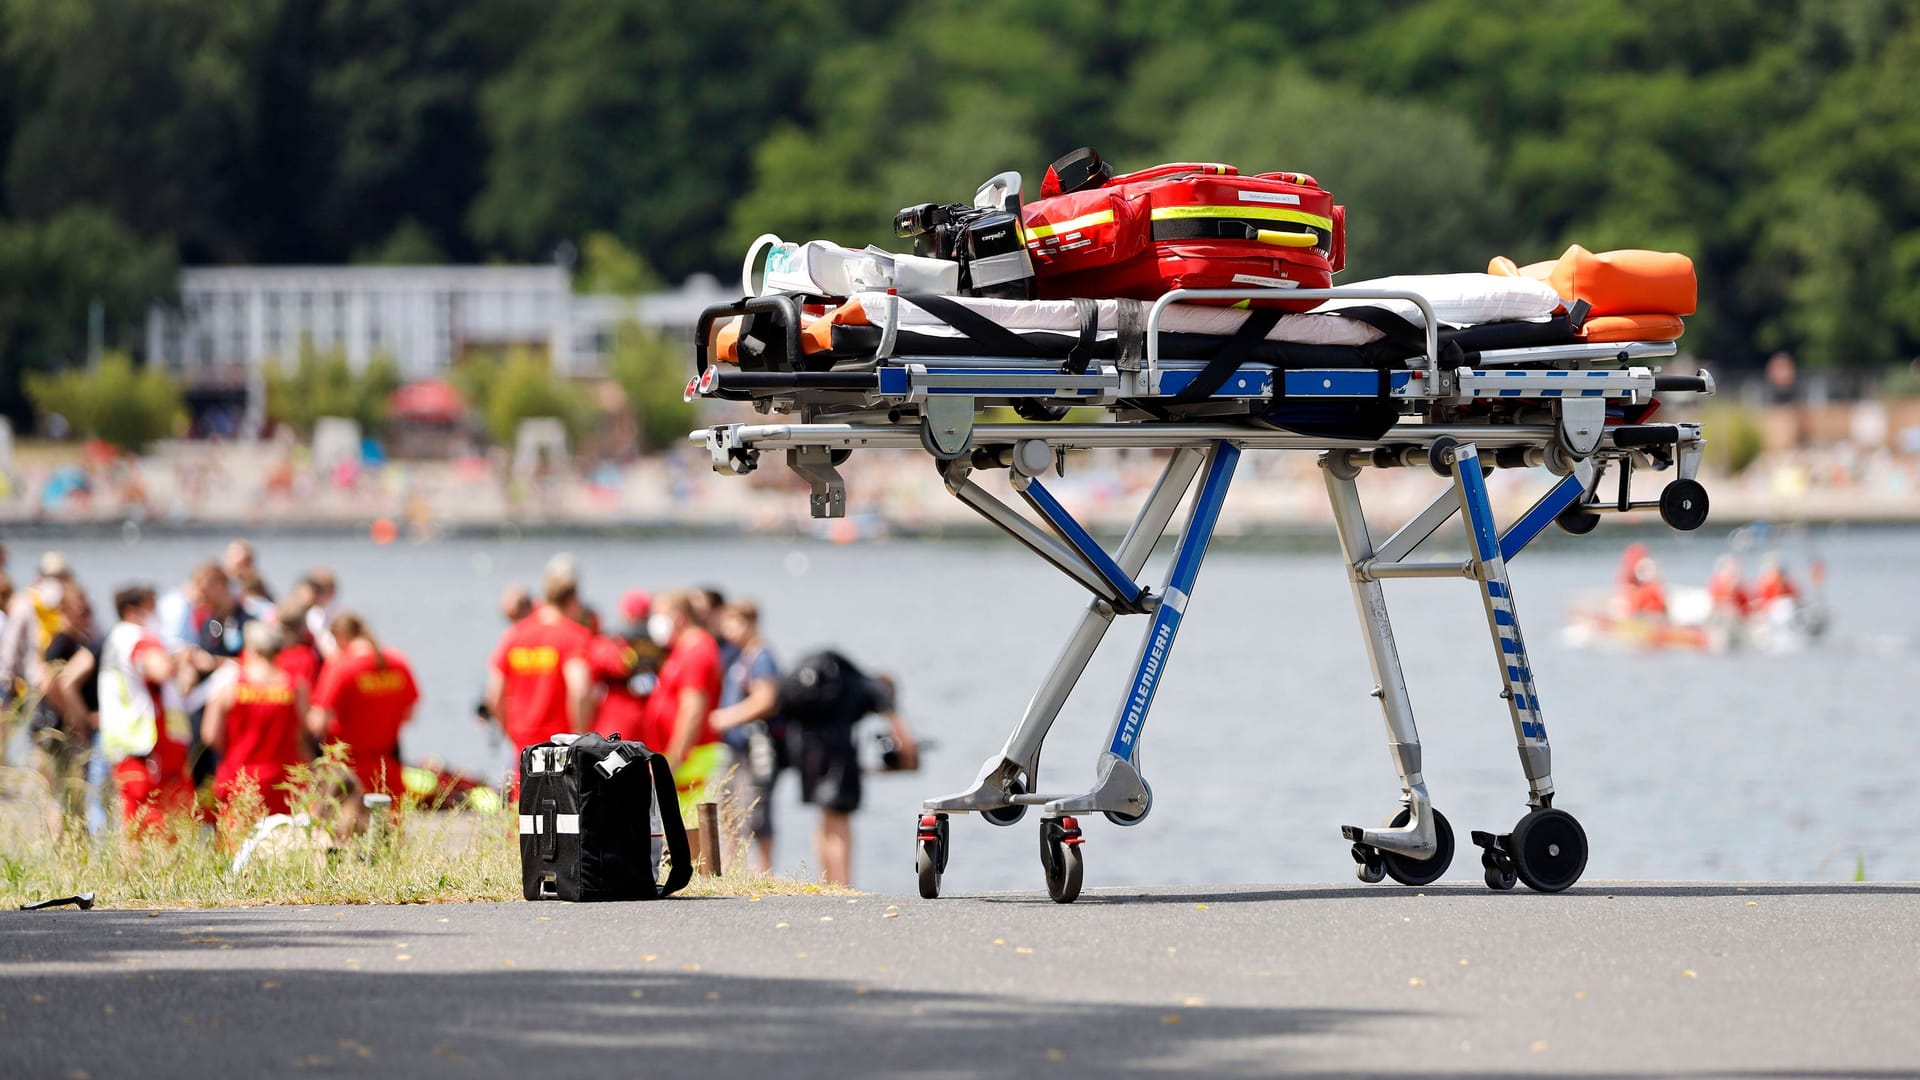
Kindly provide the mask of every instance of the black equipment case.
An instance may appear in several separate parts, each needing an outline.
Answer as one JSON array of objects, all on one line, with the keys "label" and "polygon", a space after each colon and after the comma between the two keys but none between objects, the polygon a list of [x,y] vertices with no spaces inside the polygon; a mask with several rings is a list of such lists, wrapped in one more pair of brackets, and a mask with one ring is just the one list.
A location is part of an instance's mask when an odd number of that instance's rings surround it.
[{"label": "black equipment case", "polygon": [[[665,759],[637,742],[588,734],[564,735],[522,749],[518,824],[525,899],[580,901],[663,899],[683,888],[691,880],[692,856],[680,812],[675,782]],[[659,822],[672,865],[666,882],[659,882],[653,826]]]}]

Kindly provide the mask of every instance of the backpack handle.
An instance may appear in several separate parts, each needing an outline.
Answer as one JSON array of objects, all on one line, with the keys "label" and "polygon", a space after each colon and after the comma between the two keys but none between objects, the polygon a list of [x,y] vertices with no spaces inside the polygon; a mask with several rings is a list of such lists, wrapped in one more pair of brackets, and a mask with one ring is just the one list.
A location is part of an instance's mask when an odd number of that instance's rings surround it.
[{"label": "backpack handle", "polygon": [[1239,174],[1234,166],[1221,163],[1189,162],[1180,162],[1157,165],[1140,171],[1114,176],[1106,186],[1145,181],[1199,173],[1230,176]]}]

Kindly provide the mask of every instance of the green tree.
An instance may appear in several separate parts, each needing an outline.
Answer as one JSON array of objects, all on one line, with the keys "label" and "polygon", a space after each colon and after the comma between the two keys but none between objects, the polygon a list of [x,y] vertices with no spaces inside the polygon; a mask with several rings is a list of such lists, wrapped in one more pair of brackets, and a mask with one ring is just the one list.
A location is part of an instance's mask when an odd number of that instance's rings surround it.
[{"label": "green tree", "polygon": [[696,426],[698,407],[684,400],[683,389],[688,367],[686,347],[630,322],[618,327],[609,363],[610,373],[623,391],[635,421],[641,448],[649,450],[665,450],[684,446],[686,434]]},{"label": "green tree", "polygon": [[611,294],[631,297],[662,290],[667,284],[643,256],[629,248],[611,233],[602,231],[589,234],[582,244],[579,267],[575,275],[574,291],[584,294]]},{"label": "green tree", "polygon": [[809,0],[710,0],[692,5],[669,0],[562,0],[505,73],[486,87],[481,104],[494,148],[485,189],[472,207],[470,220],[476,235],[519,257],[544,257],[556,243],[598,230],[612,231],[675,277],[707,265],[730,204],[747,183],[748,155],[792,104],[802,71],[817,58],[812,45],[825,33],[858,32],[863,17],[882,8],[871,0],[835,5]]},{"label": "green tree", "polygon": [[100,210],[73,206],[42,222],[0,221],[0,413],[25,423],[27,399],[20,394],[22,375],[71,363],[84,358],[90,308],[98,303],[108,346],[126,348],[140,340],[149,305],[172,297],[175,281],[175,262],[169,245],[143,241]]},{"label": "green tree", "polygon": [[184,399],[179,384],[166,373],[154,368],[136,368],[126,353],[105,353],[98,365],[89,369],[73,368],[54,374],[29,374],[25,380],[28,395],[43,415],[61,415],[83,435],[105,441],[124,451],[137,452],[154,441],[174,433],[185,421]]},{"label": "green tree", "polygon": [[388,399],[400,384],[397,366],[390,356],[376,353],[359,371],[354,371],[344,350],[318,351],[307,341],[302,341],[295,365],[274,364],[267,368],[267,414],[271,422],[287,424],[303,437],[311,437],[316,421],[324,416],[352,418],[369,434],[384,430],[388,416]]},{"label": "green tree", "polygon": [[522,420],[549,417],[559,419],[573,438],[585,430],[592,408],[584,389],[555,373],[546,357],[538,351],[517,347],[506,350],[502,356],[474,356],[455,371],[455,380],[466,400],[483,415],[488,433],[499,445],[512,446]]}]

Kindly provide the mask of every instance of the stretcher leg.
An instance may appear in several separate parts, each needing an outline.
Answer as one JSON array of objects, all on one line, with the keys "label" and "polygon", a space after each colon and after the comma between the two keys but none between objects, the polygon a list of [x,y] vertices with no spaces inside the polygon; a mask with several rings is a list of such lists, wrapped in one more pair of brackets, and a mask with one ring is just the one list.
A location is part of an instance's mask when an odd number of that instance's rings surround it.
[{"label": "stretcher leg", "polygon": [[[925,801],[926,813],[983,811],[995,824],[1013,824],[1029,802],[1042,801],[1035,793],[1040,752],[1048,732],[1114,620],[1116,611],[1108,601],[1097,597],[1091,601],[1000,753],[986,762],[973,786],[965,791]],[[1128,575],[1137,577],[1170,522],[1206,455],[1195,447],[1175,451],[1115,555],[1115,560]],[[993,813],[1011,808],[1014,813]],[[1014,801],[1024,795],[1028,802]]]},{"label": "stretcher leg", "polygon": [[[1428,861],[1441,854],[1440,827],[1421,770],[1421,748],[1381,583],[1362,571],[1376,556],[1367,528],[1356,484],[1359,471],[1340,453],[1326,453],[1320,460],[1375,684],[1373,694],[1380,702],[1387,730],[1389,750],[1403,790],[1403,809],[1395,824],[1380,828],[1346,827],[1342,832],[1355,843],[1357,858],[1363,849]],[[1405,549],[1410,550],[1447,517],[1432,506],[1415,520],[1420,528]],[[1379,881],[1380,866],[1370,859],[1361,862],[1362,877]]]},{"label": "stretcher leg", "polygon": [[[1473,552],[1472,566],[1482,599],[1506,700],[1514,729],[1523,770],[1529,784],[1529,805],[1538,808],[1551,806],[1553,794],[1549,744],[1507,573],[1500,535],[1496,531],[1491,505],[1475,447],[1467,444],[1455,450],[1454,487],[1469,528]],[[1580,478],[1568,476],[1549,497],[1566,487],[1578,493]],[[1553,503],[1545,503],[1534,511],[1549,519],[1559,512],[1547,513]]]},{"label": "stretcher leg", "polygon": [[1133,680],[1119,708],[1107,749],[1103,751],[1096,767],[1097,782],[1092,790],[1078,796],[1050,800],[1042,810],[1047,818],[1100,811],[1119,824],[1131,825],[1143,820],[1151,806],[1151,794],[1139,772],[1138,750],[1147,716],[1164,675],[1177,633],[1225,500],[1241,451],[1229,441],[1216,442],[1208,453],[1207,466],[1165,584],[1152,611],[1152,620],[1142,640]]}]

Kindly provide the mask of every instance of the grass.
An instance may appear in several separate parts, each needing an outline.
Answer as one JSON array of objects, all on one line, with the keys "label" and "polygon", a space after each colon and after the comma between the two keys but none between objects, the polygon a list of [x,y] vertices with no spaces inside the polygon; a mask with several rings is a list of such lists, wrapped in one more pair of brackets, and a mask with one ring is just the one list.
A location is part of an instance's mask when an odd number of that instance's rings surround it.
[{"label": "grass", "polygon": [[[196,908],[277,905],[429,904],[519,900],[522,894],[516,817],[510,813],[485,814],[404,806],[392,829],[334,839],[325,828],[316,828],[299,842],[255,856],[241,872],[231,870],[235,844],[208,825],[183,817],[150,834],[87,836],[82,830],[51,828],[47,788],[36,774],[11,768],[0,775],[0,907],[11,909],[26,903],[91,891],[99,908]],[[818,893],[856,895],[855,891],[746,871],[746,860],[737,851],[722,876],[695,875],[684,896],[744,896]],[[257,798],[243,794],[225,811],[242,824],[226,836],[243,836],[261,816]],[[311,798],[310,787],[295,794],[296,809]]]}]

